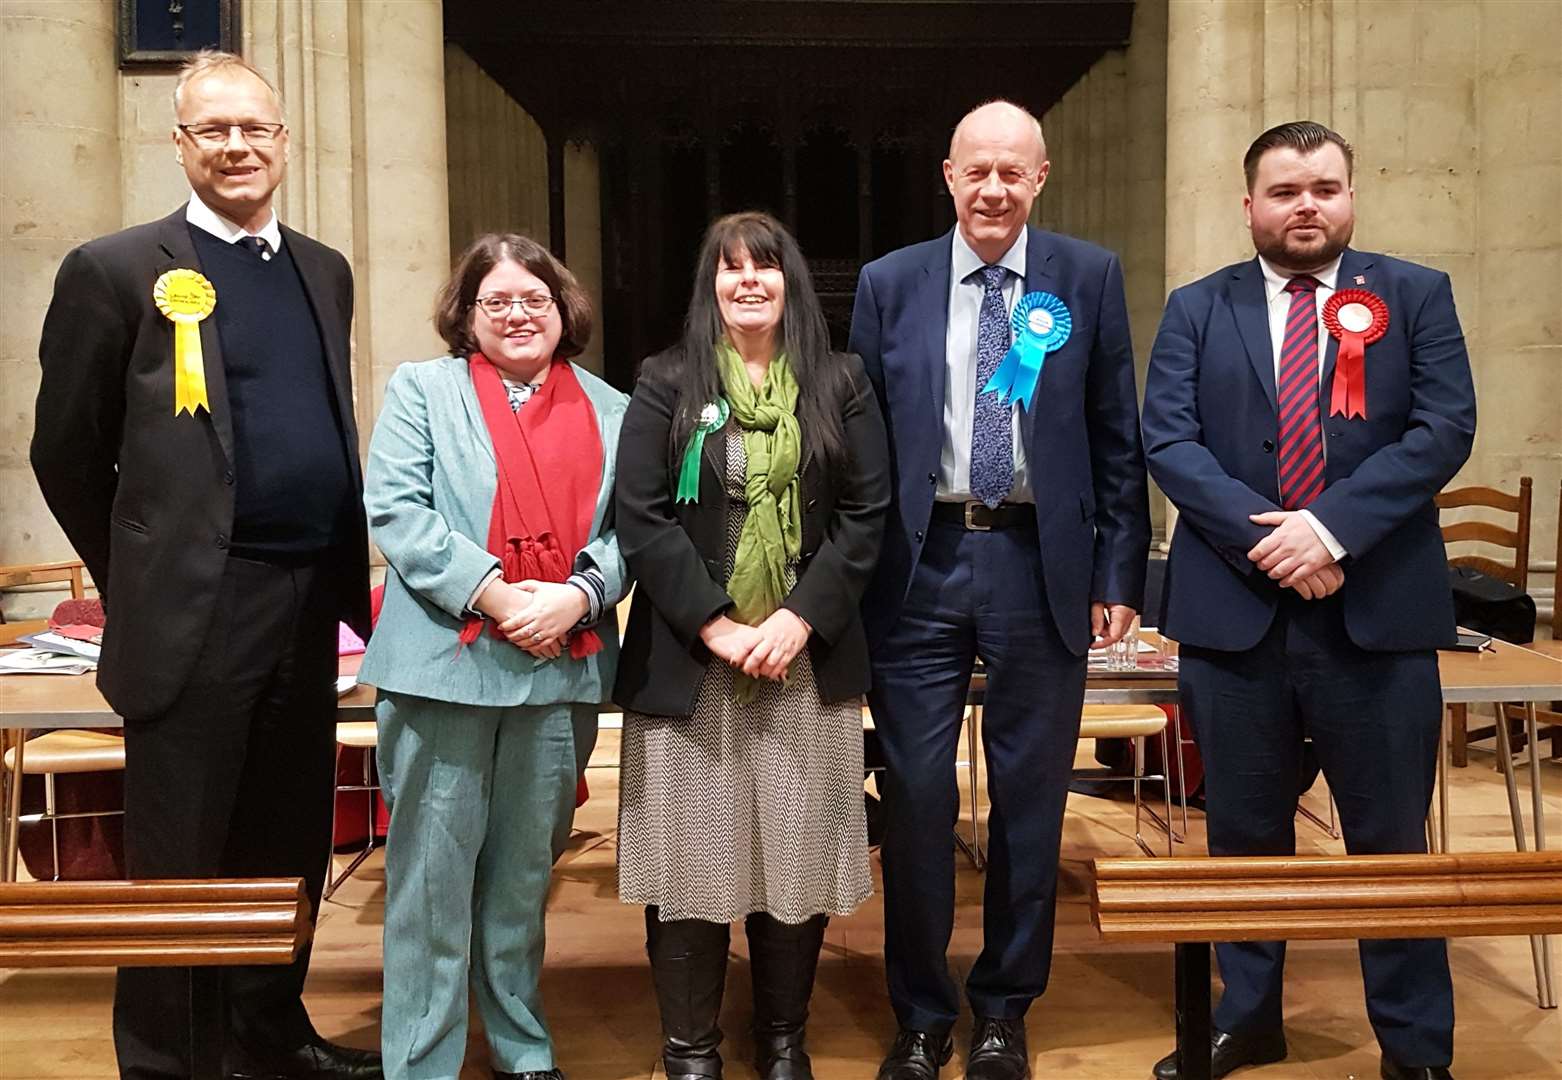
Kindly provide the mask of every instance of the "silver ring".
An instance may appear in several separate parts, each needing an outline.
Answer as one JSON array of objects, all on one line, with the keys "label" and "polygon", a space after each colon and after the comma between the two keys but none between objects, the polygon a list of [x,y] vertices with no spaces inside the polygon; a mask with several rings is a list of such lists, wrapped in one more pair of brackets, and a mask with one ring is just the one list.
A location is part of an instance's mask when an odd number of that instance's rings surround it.
[{"label": "silver ring", "polygon": [[543,636],[541,631],[537,630],[532,634],[533,640],[541,640]]}]

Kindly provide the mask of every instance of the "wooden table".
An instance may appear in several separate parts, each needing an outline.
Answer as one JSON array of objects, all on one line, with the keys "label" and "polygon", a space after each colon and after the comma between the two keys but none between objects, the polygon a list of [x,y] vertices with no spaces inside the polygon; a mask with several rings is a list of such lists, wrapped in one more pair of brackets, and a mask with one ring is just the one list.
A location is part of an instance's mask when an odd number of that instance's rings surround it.
[{"label": "wooden table", "polygon": [[[1537,650],[1495,641],[1489,650],[1475,653],[1445,651],[1437,654],[1445,703],[1526,703],[1530,778],[1536,851],[1547,847],[1534,702],[1562,698],[1562,661]],[[0,675],[0,734],[19,749],[29,730],[122,726],[123,722],[106,704],[90,675]],[[1106,704],[1136,703],[1173,706],[1173,738],[1182,737],[1175,673],[1148,669],[1135,672],[1091,671],[1087,677],[1086,702]],[[20,803],[21,753],[17,753],[9,774],[0,778],[9,782],[0,804],[0,880],[13,880]],[[1505,725],[1498,724],[1498,756],[1504,770],[1517,850],[1525,850],[1528,840]],[[1438,764],[1437,827],[1429,832],[1433,851],[1448,851],[1447,735],[1445,731]],[[361,683],[339,700],[338,720],[373,720],[374,688]],[[1537,938],[1533,945],[1540,1006],[1555,1007],[1549,944]],[[974,715],[979,713],[985,693],[985,677],[974,677],[969,695]],[[1169,652],[1176,646],[1146,630],[1144,640]],[[977,755],[972,749],[970,770],[974,791],[976,783]],[[1547,652],[1557,647],[1555,643],[1540,643]]]}]

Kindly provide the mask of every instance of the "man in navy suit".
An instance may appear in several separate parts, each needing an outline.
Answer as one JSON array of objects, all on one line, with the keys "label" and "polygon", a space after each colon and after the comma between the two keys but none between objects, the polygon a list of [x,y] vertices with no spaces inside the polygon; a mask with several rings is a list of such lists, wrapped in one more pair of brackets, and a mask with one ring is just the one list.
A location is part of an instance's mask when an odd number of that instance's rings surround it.
[{"label": "man in navy suit", "polygon": [[[1181,512],[1170,553],[1162,626],[1181,646],[1180,694],[1195,726],[1206,767],[1208,842],[1211,855],[1293,855],[1298,761],[1310,737],[1340,811],[1347,848],[1352,853],[1422,852],[1442,715],[1436,648],[1454,644],[1455,622],[1434,498],[1471,452],[1476,410],[1468,358],[1446,273],[1347,247],[1353,231],[1352,149],[1339,135],[1316,123],[1296,121],[1265,131],[1247,151],[1245,208],[1257,255],[1171,293],[1151,356],[1143,423],[1151,474]],[[1444,941],[1362,941],[1360,951],[1368,1009],[1381,1049],[1383,1078],[1447,1078],[1452,1051],[1452,992]],[[1235,943],[1216,945],[1225,991],[1215,1015],[1214,1074],[1285,1057],[1281,1007],[1284,943]],[[1174,1054],[1154,1066],[1160,1080],[1179,1076]]]},{"label": "man in navy suit", "polygon": [[[932,1080],[949,1057],[960,1000],[945,959],[953,921],[953,830],[959,806],[954,759],[970,675],[979,656],[987,670],[984,729],[991,801],[983,947],[965,982],[975,1019],[966,1075],[975,1080],[1019,1080],[1030,1075],[1023,1015],[1046,985],[1051,957],[1058,849],[1092,636],[1107,644],[1121,637],[1141,604],[1149,536],[1147,488],[1138,426],[1132,354],[1120,263],[1109,251],[1024,224],[1049,168],[1040,124],[1020,107],[999,100],[968,113],[955,130],[943,172],[957,211],[958,227],[937,239],[898,250],[863,267],[849,336],[877,391],[891,443],[894,496],[877,574],[863,601],[875,684],[869,698],[886,759],[884,868],[887,978],[900,1032],[879,1073],[881,1080]],[[1042,367],[1032,389],[1025,377],[998,393],[1012,343]]]}]

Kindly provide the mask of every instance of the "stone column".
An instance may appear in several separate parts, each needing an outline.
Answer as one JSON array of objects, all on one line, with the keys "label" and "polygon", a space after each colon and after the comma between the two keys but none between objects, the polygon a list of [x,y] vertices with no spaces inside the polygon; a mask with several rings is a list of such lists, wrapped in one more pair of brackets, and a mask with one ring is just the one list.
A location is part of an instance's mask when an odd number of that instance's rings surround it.
[{"label": "stone column", "polygon": [[571,142],[566,145],[564,162],[566,237],[566,263],[591,299],[595,316],[595,331],[586,352],[577,362],[600,375],[604,369],[605,345],[602,275],[601,177],[597,147],[587,142]]},{"label": "stone column", "polygon": [[[1251,243],[1240,203],[1245,189],[1239,158],[1263,122],[1265,4],[1239,0],[1172,0],[1167,11],[1165,218],[1165,284],[1167,291],[1251,254]],[[1175,528],[1176,508],[1166,503],[1166,536]]]},{"label": "stone column", "polygon": [[450,270],[448,182],[442,8],[439,0],[384,0],[352,6],[352,98],[355,112],[353,152],[355,213],[354,263],[357,274],[357,390],[360,431],[366,436],[378,414],[385,381],[398,364],[439,354],[445,348],[433,328],[430,314],[435,295]]},{"label": "stone column", "polygon": [[[68,559],[73,553],[43,502],[27,461],[39,375],[37,346],[57,267],[68,250],[96,236],[116,231],[121,225],[118,73],[112,60],[116,49],[113,5],[86,0],[8,0],[0,8],[0,146],[0,293],[6,304],[0,324],[0,500],[0,564]],[[82,57],[62,80],[61,57]]]},{"label": "stone column", "polygon": [[1251,253],[1251,242],[1243,221],[1241,203],[1244,187],[1240,166],[1241,153],[1261,128],[1264,78],[1263,31],[1266,5],[1245,0],[1178,0],[1169,4],[1167,26],[1166,187],[1169,212],[1166,218],[1166,286],[1171,289]]}]

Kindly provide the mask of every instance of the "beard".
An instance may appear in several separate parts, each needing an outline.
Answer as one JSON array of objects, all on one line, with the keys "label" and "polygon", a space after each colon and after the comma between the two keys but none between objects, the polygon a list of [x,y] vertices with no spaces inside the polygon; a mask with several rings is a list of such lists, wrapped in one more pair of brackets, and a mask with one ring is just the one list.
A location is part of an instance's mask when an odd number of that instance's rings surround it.
[{"label": "beard", "polygon": [[1277,268],[1295,272],[1307,272],[1325,266],[1338,257],[1348,244],[1353,234],[1353,219],[1336,226],[1319,223],[1316,238],[1305,242],[1298,240],[1293,232],[1283,228],[1274,232],[1261,234],[1255,231],[1253,236],[1256,252]]}]

